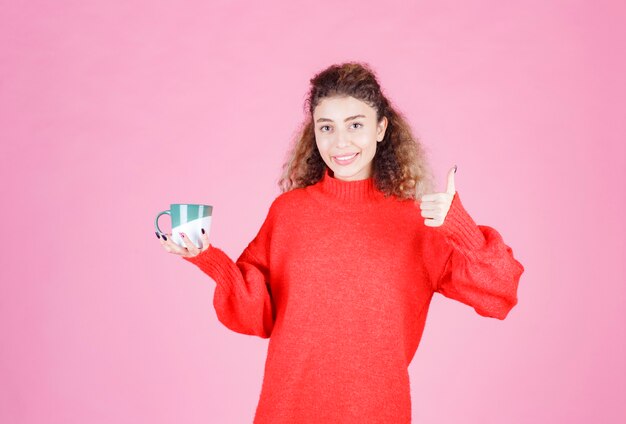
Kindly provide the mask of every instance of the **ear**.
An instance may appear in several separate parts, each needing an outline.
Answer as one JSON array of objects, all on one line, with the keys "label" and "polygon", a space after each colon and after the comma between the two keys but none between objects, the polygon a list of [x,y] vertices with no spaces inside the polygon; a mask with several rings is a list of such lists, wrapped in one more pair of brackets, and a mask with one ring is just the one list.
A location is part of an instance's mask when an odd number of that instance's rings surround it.
[{"label": "ear", "polygon": [[386,130],[388,123],[386,116],[383,116],[379,123],[378,122],[377,135],[377,141],[380,142],[383,140]]}]

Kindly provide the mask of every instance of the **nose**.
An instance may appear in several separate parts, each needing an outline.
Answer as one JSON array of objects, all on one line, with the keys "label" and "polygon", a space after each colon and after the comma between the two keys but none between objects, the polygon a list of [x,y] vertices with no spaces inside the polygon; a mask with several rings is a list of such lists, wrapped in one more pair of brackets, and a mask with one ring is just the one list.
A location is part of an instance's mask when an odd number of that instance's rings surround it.
[{"label": "nose", "polygon": [[349,145],[349,135],[342,131],[338,131],[337,133],[336,142],[338,148],[343,148]]}]

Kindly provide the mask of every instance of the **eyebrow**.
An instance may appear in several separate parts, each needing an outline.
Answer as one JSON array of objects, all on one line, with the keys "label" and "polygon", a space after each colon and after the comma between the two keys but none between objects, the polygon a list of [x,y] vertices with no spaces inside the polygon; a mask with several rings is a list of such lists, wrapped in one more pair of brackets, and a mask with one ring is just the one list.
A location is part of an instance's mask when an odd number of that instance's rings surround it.
[{"label": "eyebrow", "polygon": [[[346,122],[353,119],[360,118],[366,118],[366,116],[361,114],[357,115],[355,115],[347,118],[343,121]],[[315,122],[335,122],[330,119],[326,118],[320,118]]]}]

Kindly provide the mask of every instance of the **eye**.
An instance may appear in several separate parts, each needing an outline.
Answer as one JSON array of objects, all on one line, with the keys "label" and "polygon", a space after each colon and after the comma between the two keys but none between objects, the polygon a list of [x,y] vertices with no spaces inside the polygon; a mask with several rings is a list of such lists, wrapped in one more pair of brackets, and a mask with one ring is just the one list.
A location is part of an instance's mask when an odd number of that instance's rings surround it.
[{"label": "eye", "polygon": [[352,124],[355,125],[359,125],[360,127],[359,128],[363,126],[361,123],[356,122]]},{"label": "eye", "polygon": [[320,131],[326,132],[322,129],[329,127],[328,125],[323,125],[325,126],[320,127]]}]

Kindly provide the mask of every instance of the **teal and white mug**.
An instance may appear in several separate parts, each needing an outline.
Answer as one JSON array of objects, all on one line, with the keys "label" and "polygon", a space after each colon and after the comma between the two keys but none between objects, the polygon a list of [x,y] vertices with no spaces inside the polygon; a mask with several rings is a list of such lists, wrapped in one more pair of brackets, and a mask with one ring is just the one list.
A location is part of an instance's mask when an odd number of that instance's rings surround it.
[{"label": "teal and white mug", "polygon": [[171,216],[172,236],[173,241],[182,247],[187,247],[178,232],[182,232],[188,236],[191,242],[202,249],[201,230],[203,227],[207,235],[209,234],[213,207],[209,205],[195,204],[171,204],[169,210],[162,211],[156,216],[155,223],[155,228],[160,235],[165,233],[159,229],[158,221],[160,216],[166,214]]}]

